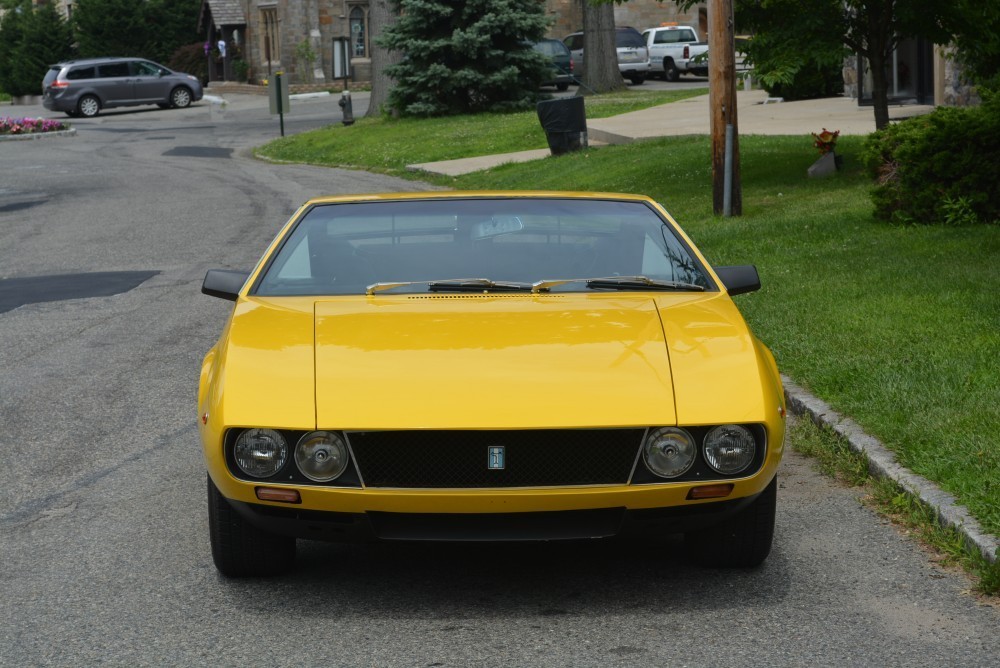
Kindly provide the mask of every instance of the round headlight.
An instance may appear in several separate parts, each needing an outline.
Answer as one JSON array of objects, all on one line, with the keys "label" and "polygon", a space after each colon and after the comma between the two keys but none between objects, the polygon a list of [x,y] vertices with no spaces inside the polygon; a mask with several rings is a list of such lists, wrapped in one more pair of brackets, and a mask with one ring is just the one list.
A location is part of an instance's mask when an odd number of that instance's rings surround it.
[{"label": "round headlight", "polygon": [[295,461],[301,473],[310,480],[317,482],[328,482],[338,477],[345,471],[348,461],[348,452],[346,444],[340,436],[331,432],[319,431],[306,434],[299,441],[295,449]]},{"label": "round headlight", "polygon": [[274,430],[266,429],[249,429],[240,434],[235,443],[234,452],[235,461],[240,470],[249,476],[257,478],[267,478],[277,473],[284,465],[287,460],[288,446],[283,436]]},{"label": "round headlight", "polygon": [[675,478],[686,472],[692,465],[695,460],[697,449],[694,439],[688,432],[682,429],[671,427],[657,429],[650,433],[646,440],[643,451],[645,463],[648,469],[656,475],[665,478]]},{"label": "round headlight", "polygon": [[704,443],[704,457],[709,466],[718,473],[728,475],[737,473],[745,469],[753,461],[756,451],[756,443],[754,437],[748,429],[737,425],[723,425],[714,428],[706,435]]}]

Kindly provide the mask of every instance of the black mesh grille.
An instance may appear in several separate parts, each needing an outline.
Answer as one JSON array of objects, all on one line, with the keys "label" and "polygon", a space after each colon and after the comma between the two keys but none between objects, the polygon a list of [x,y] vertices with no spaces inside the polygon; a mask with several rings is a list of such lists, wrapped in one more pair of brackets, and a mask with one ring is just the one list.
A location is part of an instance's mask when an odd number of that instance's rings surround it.
[{"label": "black mesh grille", "polygon": [[[365,485],[369,487],[431,488],[487,488],[616,484],[626,484],[639,449],[644,429],[610,429],[603,430],[429,431],[381,432],[349,433],[348,437]],[[501,471],[488,468],[489,448],[498,446],[504,447],[504,467]]]}]

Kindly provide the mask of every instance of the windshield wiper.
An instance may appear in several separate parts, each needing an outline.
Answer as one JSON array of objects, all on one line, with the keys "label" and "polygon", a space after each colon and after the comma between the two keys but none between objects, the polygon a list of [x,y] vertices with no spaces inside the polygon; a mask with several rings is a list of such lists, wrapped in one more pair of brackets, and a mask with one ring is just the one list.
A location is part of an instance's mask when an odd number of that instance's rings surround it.
[{"label": "windshield wiper", "polygon": [[495,281],[485,278],[465,278],[461,279],[453,279],[422,281],[396,282],[380,282],[367,286],[366,295],[372,295],[376,293],[402,287],[417,285],[426,285],[431,292],[455,291],[482,291],[486,292],[532,291],[532,285],[527,283],[500,281]]},{"label": "windshield wiper", "polygon": [[554,287],[569,283],[584,282],[589,289],[612,289],[623,290],[638,289],[661,290],[694,291],[705,291],[704,287],[693,283],[659,280],[641,276],[623,276],[588,278],[540,280],[532,284],[532,292],[547,291]]}]

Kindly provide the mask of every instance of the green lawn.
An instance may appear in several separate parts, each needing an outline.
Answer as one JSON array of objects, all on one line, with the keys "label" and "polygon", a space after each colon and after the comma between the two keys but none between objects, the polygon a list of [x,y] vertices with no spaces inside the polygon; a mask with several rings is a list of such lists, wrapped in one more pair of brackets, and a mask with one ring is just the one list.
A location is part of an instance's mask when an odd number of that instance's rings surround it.
[{"label": "green lawn", "polygon": [[[271,159],[344,167],[350,167],[417,178],[422,177],[406,172],[405,166],[409,164],[543,148],[548,147],[545,134],[534,111],[517,113],[474,115],[427,119],[360,118],[350,127],[336,126],[279,139],[257,149],[257,155]],[[602,118],[705,94],[705,89],[676,91],[629,91],[586,99],[587,118]]]},{"label": "green lawn", "polygon": [[[740,137],[744,216],[727,219],[712,216],[708,137],[692,136],[601,148],[531,163],[511,164],[458,178],[424,177],[436,183],[462,189],[544,189],[637,192],[655,197],[676,217],[714,264],[755,263],[760,271],[764,289],[736,300],[760,337],[772,348],[783,371],[859,423],[896,452],[903,465],[935,481],[965,504],[989,532],[1000,536],[1000,438],[1000,226],[949,228],[934,226],[891,227],[875,221],[858,159],[862,138],[841,137],[837,151],[845,157],[845,170],[830,179],[810,180],[804,173],[817,155],[810,137]],[[272,157],[396,172],[408,164],[544,146],[544,137],[529,135],[529,126],[538,124],[515,115],[424,121],[372,121],[392,147],[354,151],[343,142],[344,128],[335,128],[275,142],[260,151]],[[596,105],[588,100],[588,117]]]}]

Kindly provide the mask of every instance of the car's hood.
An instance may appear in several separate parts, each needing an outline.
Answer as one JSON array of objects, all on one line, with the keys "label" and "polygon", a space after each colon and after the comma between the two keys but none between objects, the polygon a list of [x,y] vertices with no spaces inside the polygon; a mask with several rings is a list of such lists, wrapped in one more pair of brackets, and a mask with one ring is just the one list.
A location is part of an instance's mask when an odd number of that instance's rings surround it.
[{"label": "car's hood", "polygon": [[658,295],[423,295],[329,298],[314,302],[310,298],[252,300],[238,305],[231,324],[226,351],[224,402],[226,423],[296,428],[383,429],[616,427],[762,420],[760,351],[732,302],[720,293],[684,294]]},{"label": "car's hood", "polygon": [[570,295],[533,296],[423,295],[419,297],[381,297],[364,302],[354,299],[332,300],[316,303],[316,395],[318,424],[351,429],[488,428],[602,427],[674,423],[674,406],[669,361],[655,302],[651,299],[591,299]]}]

